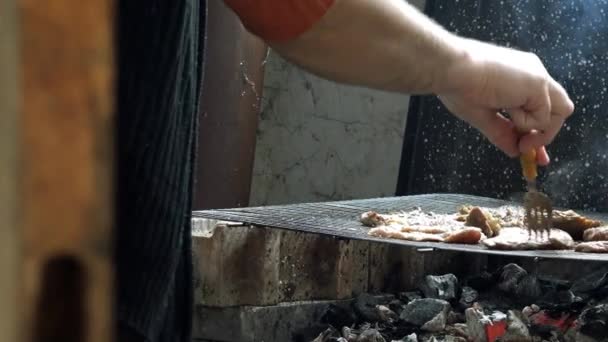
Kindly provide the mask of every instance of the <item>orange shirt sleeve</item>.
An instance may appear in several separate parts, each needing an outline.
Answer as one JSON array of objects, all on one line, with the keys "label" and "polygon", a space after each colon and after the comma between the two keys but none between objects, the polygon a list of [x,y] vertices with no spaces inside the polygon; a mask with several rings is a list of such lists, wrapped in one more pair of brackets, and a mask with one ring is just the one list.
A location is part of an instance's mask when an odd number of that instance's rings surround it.
[{"label": "orange shirt sleeve", "polygon": [[263,39],[269,41],[280,42],[288,41],[297,37],[308,30],[317,22],[321,19],[334,2],[334,0],[224,0],[227,5],[238,15],[246,28]]}]

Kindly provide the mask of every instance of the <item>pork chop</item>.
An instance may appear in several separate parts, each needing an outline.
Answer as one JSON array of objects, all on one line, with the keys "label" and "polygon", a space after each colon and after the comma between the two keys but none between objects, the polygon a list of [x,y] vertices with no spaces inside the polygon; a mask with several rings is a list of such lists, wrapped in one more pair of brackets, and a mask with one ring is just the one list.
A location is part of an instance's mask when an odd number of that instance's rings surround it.
[{"label": "pork chop", "polygon": [[608,241],[591,241],[587,242],[580,243],[575,247],[575,251],[577,252],[590,253],[608,253]]},{"label": "pork chop", "polygon": [[571,236],[567,233],[561,230],[555,229],[551,229],[550,237],[548,237],[546,233],[544,236],[534,236],[530,237],[528,230],[518,227],[504,227],[501,230],[499,235],[482,241],[482,244],[489,249],[504,250],[525,250],[548,249],[570,249],[574,247],[574,242]]},{"label": "pork chop", "polygon": [[421,242],[425,241],[432,242],[442,242],[445,240],[441,234],[434,234],[419,232],[403,232],[399,229],[391,226],[380,226],[375,228],[369,229],[371,230],[367,233],[371,236],[385,238],[391,238],[412,241],[417,241]]},{"label": "pork chop", "polygon": [[583,233],[583,240],[586,241],[604,241],[608,240],[608,226],[602,226],[604,227],[599,227],[586,229]]},{"label": "pork chop", "polygon": [[564,211],[554,210],[552,217],[552,224],[554,228],[560,229],[567,232],[576,240],[580,240],[583,238],[583,234],[586,229],[602,226],[602,222],[595,220],[582,216],[575,212],[571,210]]}]

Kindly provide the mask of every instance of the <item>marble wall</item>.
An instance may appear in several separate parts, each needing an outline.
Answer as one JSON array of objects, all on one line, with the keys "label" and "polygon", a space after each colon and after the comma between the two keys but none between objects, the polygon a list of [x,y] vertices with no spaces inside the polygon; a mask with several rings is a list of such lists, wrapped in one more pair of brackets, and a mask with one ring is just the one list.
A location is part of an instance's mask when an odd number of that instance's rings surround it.
[{"label": "marble wall", "polygon": [[[395,192],[408,104],[408,96],[337,84],[312,75],[292,65],[271,51],[266,64],[262,109],[258,129],[250,205],[262,205],[390,196]],[[417,6],[422,6],[422,1],[416,1]]]}]

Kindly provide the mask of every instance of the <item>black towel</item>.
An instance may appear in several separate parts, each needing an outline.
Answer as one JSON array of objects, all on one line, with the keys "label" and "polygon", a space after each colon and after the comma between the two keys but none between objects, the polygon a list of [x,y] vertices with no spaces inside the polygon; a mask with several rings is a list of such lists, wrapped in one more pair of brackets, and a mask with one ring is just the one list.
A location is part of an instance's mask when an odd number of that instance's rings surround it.
[{"label": "black towel", "polygon": [[190,341],[192,307],[192,278],[190,226],[193,174],[197,125],[197,112],[203,52],[199,39],[200,30],[204,28],[206,2],[194,0],[176,1],[165,0],[137,1],[118,1],[116,35],[118,44],[117,63],[117,132],[116,147],[117,171],[115,253],[117,284],[117,313],[120,326],[127,327],[149,341]]}]

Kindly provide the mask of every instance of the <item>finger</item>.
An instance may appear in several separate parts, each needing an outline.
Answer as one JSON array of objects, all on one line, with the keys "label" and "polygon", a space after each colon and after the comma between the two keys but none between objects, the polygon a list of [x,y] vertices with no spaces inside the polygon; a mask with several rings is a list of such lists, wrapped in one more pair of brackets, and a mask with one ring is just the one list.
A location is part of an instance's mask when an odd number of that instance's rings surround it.
[{"label": "finger", "polygon": [[515,157],[519,155],[518,144],[517,145],[518,137],[514,129],[513,123],[508,119],[498,113],[494,113],[492,114],[488,113],[484,115],[479,116],[485,119],[475,123],[475,126],[485,135],[488,140],[498,148],[511,157]]},{"label": "finger", "polygon": [[549,92],[551,103],[551,107],[552,115],[557,115],[566,118],[572,114],[574,110],[574,105],[567,93],[565,89],[558,83],[555,80],[551,79],[549,86]]},{"label": "finger", "polygon": [[553,115],[551,124],[544,132],[532,131],[524,136],[521,137],[519,141],[519,151],[526,151],[548,145],[551,143],[561,128],[564,122],[563,118],[557,115]]},{"label": "finger", "polygon": [[550,159],[545,147],[546,146],[533,147],[529,147],[525,145],[521,145],[523,140],[528,140],[535,136],[542,135],[538,131],[534,130],[529,133],[525,135],[520,137],[519,146],[522,153],[534,149],[536,150],[536,161],[538,165],[545,166],[550,163]]},{"label": "finger", "polygon": [[537,148],[537,154],[536,152],[537,160],[537,164],[544,166],[548,165],[550,162],[550,158],[544,146],[540,146],[542,147]]},{"label": "finger", "polygon": [[521,109],[527,114],[526,120],[527,120],[532,129],[544,130],[544,127],[549,125],[552,111],[551,103],[551,99],[549,91],[549,82],[543,82],[539,85],[536,85],[536,90],[529,96],[527,101]]},{"label": "finger", "polygon": [[517,132],[521,133],[525,133],[529,132],[535,128],[529,116],[523,109],[519,108],[513,108],[507,110]]},{"label": "finger", "polygon": [[546,127],[550,125],[551,116],[548,116],[549,122],[540,121],[531,113],[522,108],[512,108],[507,110],[508,113],[516,128],[519,133],[526,133],[532,130],[538,130],[542,131],[546,129]]}]

